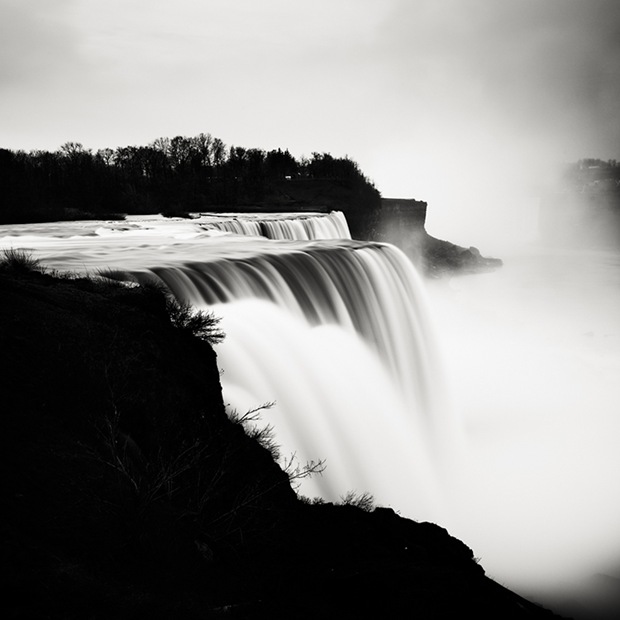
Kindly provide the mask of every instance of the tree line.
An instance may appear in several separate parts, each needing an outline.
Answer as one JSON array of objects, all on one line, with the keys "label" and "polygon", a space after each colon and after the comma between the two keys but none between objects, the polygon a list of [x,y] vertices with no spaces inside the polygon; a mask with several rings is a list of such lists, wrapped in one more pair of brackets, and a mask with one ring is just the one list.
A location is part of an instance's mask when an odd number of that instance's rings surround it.
[{"label": "tree line", "polygon": [[284,206],[312,200],[313,192],[308,190],[318,183],[335,184],[343,190],[339,194],[345,210],[373,211],[380,207],[380,194],[351,158],[335,158],[327,153],[314,153],[308,158],[295,159],[288,150],[278,149],[267,151],[258,148],[228,147],[218,138],[202,133],[193,137],[158,138],[147,146],[129,146],[93,151],[76,142],[68,142],[55,151],[36,150],[29,152],[0,149],[0,223],[14,223],[121,216],[125,214],[177,214],[207,210],[224,210],[230,208]]}]

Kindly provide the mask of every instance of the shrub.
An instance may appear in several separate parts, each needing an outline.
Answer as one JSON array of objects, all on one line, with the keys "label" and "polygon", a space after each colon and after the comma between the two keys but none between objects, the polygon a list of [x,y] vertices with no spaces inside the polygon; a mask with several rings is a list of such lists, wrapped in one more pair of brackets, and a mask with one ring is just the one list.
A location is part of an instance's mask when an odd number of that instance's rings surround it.
[{"label": "shrub", "polygon": [[[226,336],[219,326],[220,320],[212,311],[198,310],[190,302],[177,300],[161,281],[150,278],[140,278],[139,285],[147,294],[161,295],[165,302],[166,310],[173,325],[177,328],[213,345],[221,343]],[[109,277],[118,277],[111,273]]]},{"label": "shrub", "polygon": [[241,425],[246,435],[258,442],[264,448],[269,451],[274,461],[279,464],[282,470],[286,474],[293,489],[297,492],[302,480],[314,475],[321,475],[325,469],[325,460],[311,460],[304,464],[300,463],[295,452],[288,457],[282,458],[279,445],[275,442],[273,426],[269,425],[262,426],[257,424],[263,411],[275,406],[275,402],[268,402],[260,406],[250,410],[243,415],[239,415],[236,411],[229,412],[229,417],[233,423]]},{"label": "shrub", "polygon": [[192,306],[189,302],[180,302],[171,296],[167,297],[166,306],[171,319],[172,324],[177,328],[190,333],[194,336],[207,342],[212,345],[222,342],[225,336],[224,332],[219,328],[220,318],[215,316],[213,312],[209,311],[198,310]]},{"label": "shrub", "polygon": [[41,265],[39,260],[32,257],[31,253],[20,249],[11,248],[3,250],[0,262],[0,271],[11,273],[22,273],[41,272],[45,270]]},{"label": "shrub", "polygon": [[361,494],[350,490],[345,496],[341,497],[341,504],[349,506],[354,506],[367,512],[371,512],[375,509],[374,503],[374,499],[372,495],[366,492]]}]

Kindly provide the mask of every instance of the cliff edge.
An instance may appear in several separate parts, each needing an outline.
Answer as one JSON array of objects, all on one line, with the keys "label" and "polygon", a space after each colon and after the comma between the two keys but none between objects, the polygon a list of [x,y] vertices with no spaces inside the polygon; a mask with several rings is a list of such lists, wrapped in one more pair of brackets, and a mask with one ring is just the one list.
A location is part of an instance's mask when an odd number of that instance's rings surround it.
[{"label": "cliff edge", "polygon": [[376,240],[392,243],[403,250],[420,271],[429,277],[439,277],[445,274],[474,273],[493,270],[502,266],[502,260],[483,256],[477,248],[472,246],[467,248],[430,236],[426,230],[427,202],[413,199],[382,198],[381,208],[374,234]]}]

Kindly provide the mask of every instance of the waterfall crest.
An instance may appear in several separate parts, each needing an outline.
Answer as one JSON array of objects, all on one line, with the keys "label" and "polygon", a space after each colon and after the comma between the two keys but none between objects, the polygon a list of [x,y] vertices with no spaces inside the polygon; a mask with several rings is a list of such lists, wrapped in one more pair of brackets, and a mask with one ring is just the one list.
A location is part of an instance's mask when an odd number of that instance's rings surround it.
[{"label": "waterfall crest", "polygon": [[301,214],[260,214],[228,214],[224,217],[213,214],[205,214],[198,220],[204,228],[218,230],[239,235],[252,236],[261,236],[269,239],[280,240],[350,239],[351,237],[347,222],[343,212],[334,211],[326,214],[313,213]]},{"label": "waterfall crest", "polygon": [[263,416],[275,429],[276,439],[285,454],[295,453],[302,461],[326,459],[326,476],[306,483],[302,492],[335,500],[349,490],[369,491],[385,504],[395,503],[405,488],[414,489],[427,506],[415,506],[419,516],[431,503],[436,511],[436,480],[438,462],[449,449],[445,442],[451,431],[441,387],[442,372],[425,303],[425,293],[416,271],[402,252],[389,244],[334,241],[275,248],[261,246],[251,256],[224,258],[149,269],[134,275],[138,280],[158,277],[178,299],[191,302],[195,307],[212,309],[222,318],[226,341],[217,347],[226,402],[240,413],[274,400],[277,405]]},{"label": "waterfall crest", "polygon": [[179,266],[154,268],[148,271],[157,276],[178,298],[203,308],[245,300],[257,299],[269,301],[311,326],[335,325],[349,332],[358,334],[379,354],[411,404],[418,410],[427,411],[432,407],[432,379],[435,350],[429,335],[431,331],[425,313],[424,294],[416,272],[403,254],[392,245],[340,243],[300,248],[284,253],[271,253],[263,249],[248,258],[212,260]]}]

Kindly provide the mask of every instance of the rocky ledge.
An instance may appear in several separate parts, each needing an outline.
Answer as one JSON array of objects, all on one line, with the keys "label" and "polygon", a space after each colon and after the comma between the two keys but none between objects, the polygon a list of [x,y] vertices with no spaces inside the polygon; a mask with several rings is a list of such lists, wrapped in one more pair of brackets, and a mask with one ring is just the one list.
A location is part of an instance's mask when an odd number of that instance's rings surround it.
[{"label": "rocky ledge", "polygon": [[427,202],[413,199],[392,199],[384,198],[381,202],[381,212],[372,236],[378,240],[392,243],[404,251],[417,268],[428,277],[436,278],[446,275],[453,275],[491,271],[501,267],[503,263],[501,259],[483,256],[476,247],[462,247],[448,241],[438,239],[428,234],[426,227]]}]

